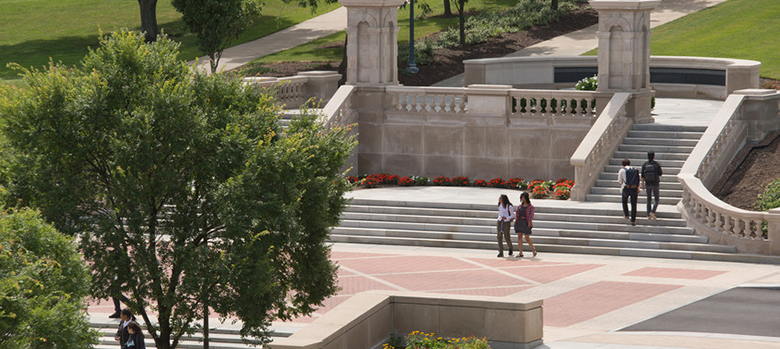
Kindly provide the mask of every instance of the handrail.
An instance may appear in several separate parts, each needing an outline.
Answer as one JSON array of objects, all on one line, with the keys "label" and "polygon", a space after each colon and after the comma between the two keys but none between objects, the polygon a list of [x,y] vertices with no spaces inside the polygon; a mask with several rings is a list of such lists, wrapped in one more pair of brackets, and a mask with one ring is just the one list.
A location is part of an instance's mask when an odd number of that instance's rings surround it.
[{"label": "handrail", "polygon": [[616,93],[609,102],[572,156],[570,162],[575,168],[575,183],[571,195],[572,200],[584,201],[589,190],[593,186],[601,171],[630,129],[633,120],[626,117],[626,107],[631,96],[629,93]]},{"label": "handrail", "polygon": [[351,100],[356,87],[352,85],[342,85],[336,92],[323,109],[323,122],[327,131],[335,127],[344,126],[350,119],[354,112]]}]

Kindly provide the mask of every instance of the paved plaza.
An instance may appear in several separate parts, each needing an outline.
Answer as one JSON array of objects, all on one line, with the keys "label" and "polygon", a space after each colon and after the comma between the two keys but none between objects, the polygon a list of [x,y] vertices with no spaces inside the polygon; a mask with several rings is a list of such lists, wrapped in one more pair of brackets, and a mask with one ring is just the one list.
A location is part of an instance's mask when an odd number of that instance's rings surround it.
[{"label": "paved plaza", "polygon": [[[677,309],[739,286],[780,287],[780,266],[739,263],[692,261],[607,256],[541,253],[533,259],[528,252],[524,258],[496,258],[496,251],[353,244],[334,244],[331,258],[340,265],[338,276],[341,289],[338,294],[328,299],[315,314],[286,323],[274,323],[276,328],[292,331],[307,325],[357,293],[372,290],[408,291],[493,297],[522,300],[544,299],[544,343],[549,348],[622,348],[652,344],[651,348],[733,348],[734,343],[755,343],[749,348],[780,348],[780,330],[774,337],[741,335],[732,333],[648,332],[615,332],[620,329]],[[107,317],[114,310],[108,299],[89,307],[90,315],[97,318]],[[743,319],[733,318],[734,328],[750,324]],[[780,318],[766,319],[773,322],[780,329]],[[714,346],[706,341],[733,345]],[[708,321],[691,317],[690,321]],[[211,324],[219,324],[214,318]]]}]

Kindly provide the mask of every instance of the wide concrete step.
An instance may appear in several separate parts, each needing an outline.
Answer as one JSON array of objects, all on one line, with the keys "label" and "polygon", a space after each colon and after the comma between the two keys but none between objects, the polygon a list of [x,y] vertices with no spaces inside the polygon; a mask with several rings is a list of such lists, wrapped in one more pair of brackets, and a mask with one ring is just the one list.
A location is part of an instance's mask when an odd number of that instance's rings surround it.
[{"label": "wide concrete step", "polygon": [[639,138],[627,137],[623,139],[623,144],[634,145],[644,145],[650,148],[647,150],[652,150],[652,147],[659,146],[685,146],[694,147],[698,143],[698,139],[681,139],[659,138]]},{"label": "wide concrete step", "polygon": [[[685,162],[685,160],[656,160],[662,168],[662,170],[666,175],[666,168],[681,168]],[[630,161],[632,166],[635,166],[636,168],[641,170],[641,166],[647,161],[646,159],[636,158],[628,158]],[[622,166],[622,162],[624,158],[612,157],[607,164],[612,165]]]},{"label": "wide concrete step", "polygon": [[[393,229],[455,233],[478,233],[493,234],[496,230],[496,222],[488,222],[482,225],[461,225],[395,221],[379,220],[356,220],[346,219],[341,221],[340,228]],[[575,222],[569,221],[549,221],[535,219],[534,224],[534,229],[581,230],[615,231],[626,232],[690,235],[694,233],[693,229],[685,227],[656,225],[652,224],[632,226],[627,221],[614,223]]]},{"label": "wide concrete step", "polygon": [[[538,243],[577,245],[604,245],[608,244],[615,247],[652,248],[663,248],[664,244],[670,244],[668,249],[710,250],[708,251],[735,252],[734,246],[727,246],[708,244],[705,237],[690,235],[661,235],[657,237],[647,233],[633,233],[563,230],[534,228],[533,241]],[[411,238],[464,241],[489,241],[496,242],[496,233],[471,233],[465,232],[457,233],[394,229],[365,229],[341,227],[333,230],[331,237],[339,235],[364,236],[396,238]],[[512,241],[517,242],[517,235],[512,233]],[[604,243],[594,243],[594,241],[604,241]]]},{"label": "wide concrete step", "polygon": [[[608,255],[695,260],[723,261],[774,264],[780,264],[780,257],[773,256],[695,251],[648,249],[566,245],[535,243],[535,248],[540,253],[564,253]],[[489,242],[460,241],[450,240],[394,238],[386,238],[366,236],[333,236],[331,240],[337,242],[417,246],[459,248],[493,250],[497,249],[495,241]],[[530,247],[524,243],[525,258],[531,258],[529,254]]]},{"label": "wide concrete step", "polygon": [[707,126],[694,126],[672,125],[666,124],[647,123],[643,124],[634,124],[631,130],[642,131],[671,132],[693,132],[702,133],[706,131]]},{"label": "wide concrete step", "polygon": [[[470,225],[494,225],[497,219],[495,212],[457,210],[474,213],[481,213],[483,217],[458,216],[458,212],[452,212],[440,209],[416,208],[404,208],[385,206],[378,206],[374,207],[366,205],[358,206],[353,205],[348,207],[342,215],[341,220],[364,220],[447,224]],[[545,207],[536,209],[535,217],[536,221],[599,223],[607,223],[618,224],[623,223],[621,214],[617,210],[608,215],[602,210],[586,210],[579,213],[573,213],[568,210],[559,209],[551,210]],[[685,227],[687,223],[678,217],[660,218],[656,221],[654,225],[665,226]],[[373,210],[364,210],[368,208]]]},{"label": "wide concrete step", "polygon": [[[663,167],[663,175],[661,176],[662,180],[666,177],[673,177],[677,175],[680,171],[681,167]],[[603,172],[610,173],[614,173],[616,179],[618,171],[623,167],[620,165],[610,165],[605,165]],[[640,170],[641,163],[640,165],[632,166]]]},{"label": "wide concrete step", "polygon": [[[620,203],[622,199],[621,195],[613,195],[591,194],[586,194],[586,201],[601,202],[609,202]],[[680,200],[680,198],[674,198],[661,196],[659,202],[663,205],[676,205]],[[639,199],[638,203],[642,201],[641,199],[645,197],[644,190],[639,195]],[[643,212],[642,207],[638,204],[638,212]]]},{"label": "wide concrete step", "polygon": [[[440,214],[452,216],[462,215],[469,212],[474,213],[476,217],[497,218],[497,210],[496,205],[474,204],[463,204],[428,202],[385,200],[377,200],[353,199],[346,209],[347,212],[356,212],[379,213],[425,215]],[[617,204],[610,207],[586,207],[569,205],[559,206],[547,206],[537,205],[535,214],[548,213],[574,215],[611,216],[622,216],[622,210]],[[682,215],[678,212],[659,212],[657,214],[659,218],[680,219]]]},{"label": "wide concrete step", "polygon": [[674,131],[665,131],[643,130],[639,130],[635,128],[629,131],[628,137],[635,138],[659,138],[682,139],[692,139],[699,140],[703,134],[703,132],[688,132],[682,131],[678,132]]},{"label": "wide concrete step", "polygon": [[[667,173],[667,169],[664,169],[664,174],[661,178],[660,185],[667,184],[671,184],[673,183],[680,184],[676,174]],[[618,171],[616,170],[613,172],[608,172],[604,171],[599,174],[599,180],[605,180],[612,181],[613,185],[617,185],[617,181]]]},{"label": "wide concrete step", "polygon": [[[669,176],[670,178],[674,178],[674,181],[668,180],[670,181],[660,181],[660,191],[669,190],[682,190],[682,185],[677,180],[676,176]],[[610,180],[604,179],[597,179],[594,186],[599,187],[617,187],[617,181],[614,179]],[[617,174],[612,175],[616,178]],[[665,176],[662,176],[663,179]]]},{"label": "wide concrete step", "polygon": [[[613,156],[614,159],[621,159],[628,158],[634,163],[634,159],[641,160],[637,163],[644,163],[647,159],[647,151],[651,149],[647,149],[643,151],[616,151]],[[689,153],[661,153],[655,152],[655,160],[661,163],[662,160],[673,160],[680,161],[684,162],[689,157]]]},{"label": "wide concrete step", "polygon": [[690,154],[695,146],[680,146],[658,145],[627,144],[621,144],[618,149],[618,151],[637,152],[646,152],[651,150],[657,153],[669,153]]},{"label": "wide concrete step", "polygon": [[[596,186],[591,188],[591,194],[614,195],[621,195],[621,189],[615,186],[607,187],[600,187]],[[668,189],[664,190],[659,190],[659,194],[660,198],[666,197],[677,198],[678,200],[682,198],[683,190],[673,190]],[[647,196],[646,191],[642,190],[639,194],[641,198],[642,196]]]}]

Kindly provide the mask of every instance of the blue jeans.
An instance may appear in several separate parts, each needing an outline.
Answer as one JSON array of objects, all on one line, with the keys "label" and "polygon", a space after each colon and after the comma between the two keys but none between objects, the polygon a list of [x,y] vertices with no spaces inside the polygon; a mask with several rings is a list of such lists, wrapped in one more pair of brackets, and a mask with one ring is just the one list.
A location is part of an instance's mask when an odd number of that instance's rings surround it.
[{"label": "blue jeans", "polygon": [[659,204],[659,195],[660,183],[651,184],[645,183],[647,199],[647,211],[648,215],[651,213],[655,213],[657,208]]}]

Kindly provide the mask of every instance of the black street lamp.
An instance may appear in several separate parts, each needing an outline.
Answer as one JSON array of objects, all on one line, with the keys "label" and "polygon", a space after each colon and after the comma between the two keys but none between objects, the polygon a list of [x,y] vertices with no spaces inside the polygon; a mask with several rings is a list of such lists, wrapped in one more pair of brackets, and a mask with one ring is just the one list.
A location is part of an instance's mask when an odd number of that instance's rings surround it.
[{"label": "black street lamp", "polygon": [[416,66],[414,59],[414,0],[409,0],[410,10],[410,18],[409,16],[410,26],[409,55],[408,67],[407,65],[406,71],[412,74],[415,74],[419,72],[419,70]]}]

